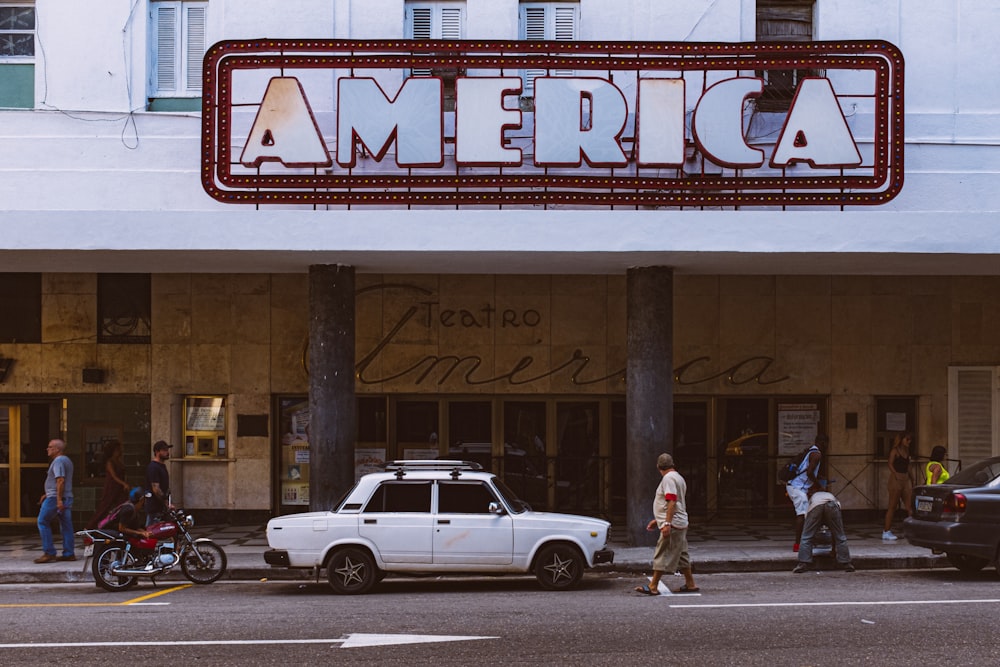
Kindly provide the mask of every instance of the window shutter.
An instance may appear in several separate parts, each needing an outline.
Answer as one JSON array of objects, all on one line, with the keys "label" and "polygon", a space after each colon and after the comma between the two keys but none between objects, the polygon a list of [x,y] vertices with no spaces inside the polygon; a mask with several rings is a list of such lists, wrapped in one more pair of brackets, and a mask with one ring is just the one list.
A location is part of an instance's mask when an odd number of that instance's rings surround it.
[{"label": "window shutter", "polygon": [[411,37],[414,39],[428,40],[432,38],[432,15],[430,7],[411,8]]},{"label": "window shutter", "polygon": [[[556,41],[574,41],[576,38],[576,7],[571,7],[564,6],[560,7],[554,7],[554,37]],[[554,71],[554,76],[573,76],[573,70],[560,69]]]},{"label": "window shutter", "polygon": [[[545,7],[539,6],[527,6],[522,8],[522,21],[524,28],[524,39],[528,41],[545,41],[546,37],[545,28]],[[525,70],[523,78],[524,86],[523,94],[528,97],[533,95],[535,78],[546,75],[547,71],[543,69],[534,68]]]},{"label": "window shutter", "polygon": [[962,462],[967,464],[993,456],[993,435],[994,425],[993,402],[993,375],[995,371],[991,369],[956,369],[957,415],[957,455]]},{"label": "window shutter", "polygon": [[[411,38],[418,40],[427,40],[432,39],[433,31],[433,16],[431,7],[416,7],[410,9],[410,22]],[[410,70],[410,76],[431,76],[431,71],[427,68],[415,68]]]},{"label": "window shutter", "polygon": [[461,8],[443,8],[441,12],[441,39],[462,39],[462,12]]},{"label": "window shutter", "polygon": [[176,60],[178,27],[177,16],[177,6],[156,6],[155,10],[156,32],[156,92],[171,92],[177,89],[177,64]]},{"label": "window shutter", "polygon": [[576,35],[576,11],[575,7],[567,7],[555,7],[554,26],[554,39],[557,41],[571,41],[575,39]]},{"label": "window shutter", "polygon": [[185,45],[186,51],[186,90],[193,92],[200,92],[202,88],[202,61],[206,48],[206,6],[191,6],[186,9],[187,17],[187,40]]}]

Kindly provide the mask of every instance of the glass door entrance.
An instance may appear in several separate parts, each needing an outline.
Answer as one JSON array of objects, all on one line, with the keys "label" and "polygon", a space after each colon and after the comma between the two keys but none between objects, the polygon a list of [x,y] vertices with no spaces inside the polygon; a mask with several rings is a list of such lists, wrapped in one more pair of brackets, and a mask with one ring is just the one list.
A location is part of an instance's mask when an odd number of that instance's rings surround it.
[{"label": "glass door entrance", "polygon": [[38,502],[44,491],[44,481],[48,465],[46,447],[51,433],[58,433],[59,412],[52,404],[41,403],[0,404],[0,523],[30,523],[37,518]]},{"label": "glass door entrance", "polygon": [[7,522],[11,520],[16,497],[16,493],[11,483],[11,443],[12,439],[16,441],[16,437],[11,436],[12,422],[11,413],[13,409],[8,406],[0,405],[0,522]]}]

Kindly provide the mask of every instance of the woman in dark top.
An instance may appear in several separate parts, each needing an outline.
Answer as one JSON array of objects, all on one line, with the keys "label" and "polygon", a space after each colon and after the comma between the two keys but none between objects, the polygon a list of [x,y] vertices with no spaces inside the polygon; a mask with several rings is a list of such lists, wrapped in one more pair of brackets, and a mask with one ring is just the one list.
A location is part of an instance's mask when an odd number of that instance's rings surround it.
[{"label": "woman in dark top", "polygon": [[892,541],[899,539],[891,531],[892,523],[898,503],[902,501],[908,516],[912,513],[912,483],[910,473],[910,449],[913,439],[913,435],[907,432],[897,435],[888,458],[888,503],[882,539]]},{"label": "woman in dark top", "polygon": [[125,478],[125,464],[123,458],[123,444],[117,440],[109,440],[105,444],[102,456],[104,462],[105,482],[101,498],[98,502],[95,513],[87,524],[88,529],[97,528],[99,522],[107,513],[127,500],[130,488]]}]

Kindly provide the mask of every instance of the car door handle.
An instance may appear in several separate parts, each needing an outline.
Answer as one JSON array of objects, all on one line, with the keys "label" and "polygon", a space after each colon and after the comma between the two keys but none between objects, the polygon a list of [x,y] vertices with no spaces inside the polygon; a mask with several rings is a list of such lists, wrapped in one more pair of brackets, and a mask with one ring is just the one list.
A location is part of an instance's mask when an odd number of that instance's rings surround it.
[{"label": "car door handle", "polygon": [[440,525],[445,524],[450,524],[450,520],[438,520],[438,524]]},{"label": "car door handle", "polygon": [[377,524],[377,520],[375,519],[364,519],[364,524],[368,525],[372,525]]}]

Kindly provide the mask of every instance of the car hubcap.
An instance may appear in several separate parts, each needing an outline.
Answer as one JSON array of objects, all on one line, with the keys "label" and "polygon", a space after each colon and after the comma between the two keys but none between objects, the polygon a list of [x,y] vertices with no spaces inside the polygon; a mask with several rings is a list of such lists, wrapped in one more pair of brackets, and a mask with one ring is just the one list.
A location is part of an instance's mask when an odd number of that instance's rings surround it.
[{"label": "car hubcap", "polygon": [[345,558],[341,567],[335,569],[335,571],[341,579],[345,585],[356,584],[362,583],[363,563],[355,563],[349,558]]},{"label": "car hubcap", "polygon": [[549,573],[550,580],[554,583],[556,583],[563,579],[571,579],[572,575],[571,571],[572,559],[562,559],[557,553],[553,558],[550,564],[546,565],[545,568]]}]

